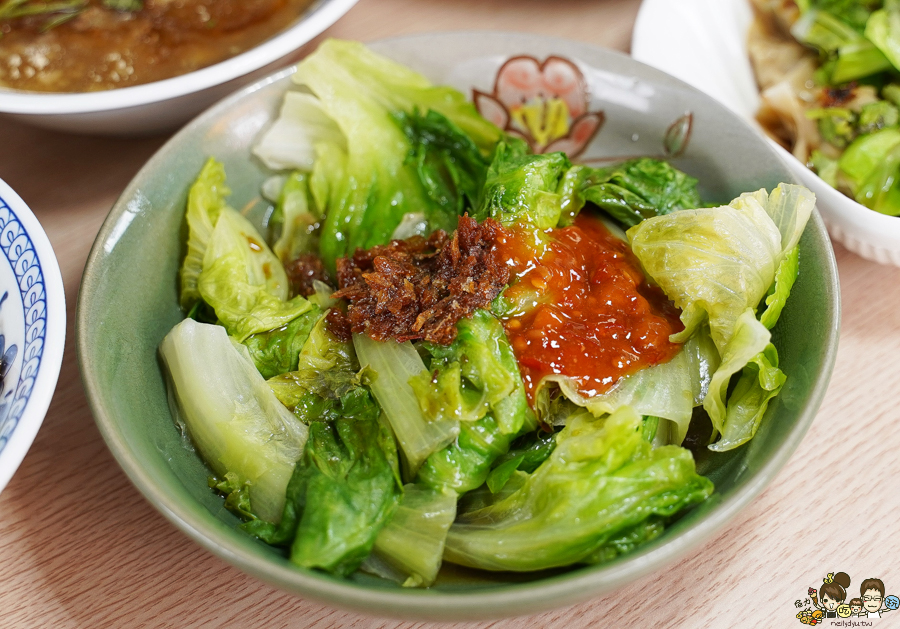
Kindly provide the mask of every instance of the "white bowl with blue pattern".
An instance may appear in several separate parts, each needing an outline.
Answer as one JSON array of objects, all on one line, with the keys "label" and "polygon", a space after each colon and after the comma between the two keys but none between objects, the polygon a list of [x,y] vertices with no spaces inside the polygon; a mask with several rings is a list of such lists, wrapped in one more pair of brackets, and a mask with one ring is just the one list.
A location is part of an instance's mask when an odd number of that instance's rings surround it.
[{"label": "white bowl with blue pattern", "polygon": [[21,198],[4,182],[0,179],[0,492],[4,488],[20,464],[37,433],[46,413],[55,389],[63,356],[66,326],[65,295],[58,263],[49,241],[38,221]]}]

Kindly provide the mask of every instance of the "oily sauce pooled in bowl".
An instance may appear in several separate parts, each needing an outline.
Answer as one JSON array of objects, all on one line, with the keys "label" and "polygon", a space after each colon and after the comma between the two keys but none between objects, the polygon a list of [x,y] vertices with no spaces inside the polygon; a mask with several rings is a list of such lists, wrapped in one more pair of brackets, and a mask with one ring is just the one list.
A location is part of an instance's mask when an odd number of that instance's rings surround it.
[{"label": "oily sauce pooled in bowl", "polygon": [[293,23],[312,0],[62,0],[55,2],[40,0],[0,0],[0,87],[43,92],[90,92],[130,86],[171,78],[220,62],[254,47]]},{"label": "oily sauce pooled in bowl", "polygon": [[513,226],[499,244],[501,255],[511,267],[511,286],[502,294],[507,310],[501,318],[519,364],[529,398],[533,404],[537,386],[545,376],[560,374],[574,379],[582,395],[589,397],[608,391],[620,378],[646,367],[665,362],[673,358],[682,346],[669,341],[669,336],[682,330],[679,312],[660,289],[648,283],[637,259],[626,243],[611,234],[602,222],[582,213],[571,226],[540,233]]}]

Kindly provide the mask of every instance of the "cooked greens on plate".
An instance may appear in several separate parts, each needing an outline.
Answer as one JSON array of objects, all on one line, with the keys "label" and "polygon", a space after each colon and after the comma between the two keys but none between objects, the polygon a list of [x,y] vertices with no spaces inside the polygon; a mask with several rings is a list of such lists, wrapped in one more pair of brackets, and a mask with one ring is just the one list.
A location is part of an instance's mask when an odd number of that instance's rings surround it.
[{"label": "cooked greens on plate", "polygon": [[762,104],[757,117],[766,131],[827,183],[870,209],[890,216],[900,216],[900,2],[893,0],[753,0],[757,15],[749,36],[749,52],[761,93]]},{"label": "cooked greens on plate", "polygon": [[747,193],[720,207],[703,206],[694,179],[664,161],[645,157],[602,168],[573,163],[564,153],[533,154],[522,140],[499,131],[454,89],[431,85],[424,77],[355,43],[330,40],[300,63],[278,119],[261,137],[253,152],[275,173],[260,192],[275,205],[267,226],[256,226],[230,205],[225,168],[210,156],[190,190],[186,213],[188,240],[180,275],[180,300],[186,316],[165,338],[159,349],[169,375],[173,411],[211,471],[210,484],[247,533],[283,550],[295,565],[345,577],[361,570],[416,588],[433,584],[444,561],[485,570],[526,571],[609,561],[658,537],[673,519],[713,494],[712,482],[697,472],[692,451],[681,446],[691,426],[706,425],[712,451],[732,450],[754,438],[769,404],[786,383],[771,334],[799,271],[798,242],[816,201],[807,189],[789,184]]}]

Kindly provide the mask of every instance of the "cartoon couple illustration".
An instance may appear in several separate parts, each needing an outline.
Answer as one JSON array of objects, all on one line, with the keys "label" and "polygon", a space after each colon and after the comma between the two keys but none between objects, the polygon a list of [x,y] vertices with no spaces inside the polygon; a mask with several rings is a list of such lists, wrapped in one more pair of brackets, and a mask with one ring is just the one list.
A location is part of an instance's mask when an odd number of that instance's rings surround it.
[{"label": "cartoon couple illustration", "polygon": [[823,612],[825,618],[845,618],[853,616],[868,618],[879,618],[884,613],[897,610],[900,605],[900,600],[895,596],[885,596],[885,587],[882,579],[872,578],[864,579],[860,585],[860,597],[851,599],[846,605],[847,589],[852,581],[845,572],[830,573],[823,579],[823,583],[817,592],[812,587],[808,592],[814,606]]}]

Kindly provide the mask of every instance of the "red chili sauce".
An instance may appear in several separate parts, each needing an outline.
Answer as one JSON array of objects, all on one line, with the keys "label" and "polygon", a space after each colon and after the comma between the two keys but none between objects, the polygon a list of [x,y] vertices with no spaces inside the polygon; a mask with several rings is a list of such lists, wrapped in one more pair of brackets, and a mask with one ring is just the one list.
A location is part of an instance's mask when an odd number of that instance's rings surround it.
[{"label": "red chili sauce", "polygon": [[499,250],[511,269],[511,285],[502,296],[513,305],[513,311],[501,318],[521,369],[529,399],[533,403],[537,385],[546,376],[557,373],[574,378],[583,396],[590,397],[608,390],[621,378],[643,368],[668,361],[679,351],[680,345],[669,341],[669,336],[682,330],[679,312],[660,289],[648,284],[638,260],[626,243],[613,235],[598,219],[582,214],[573,225],[538,234],[514,226],[500,239]]}]

